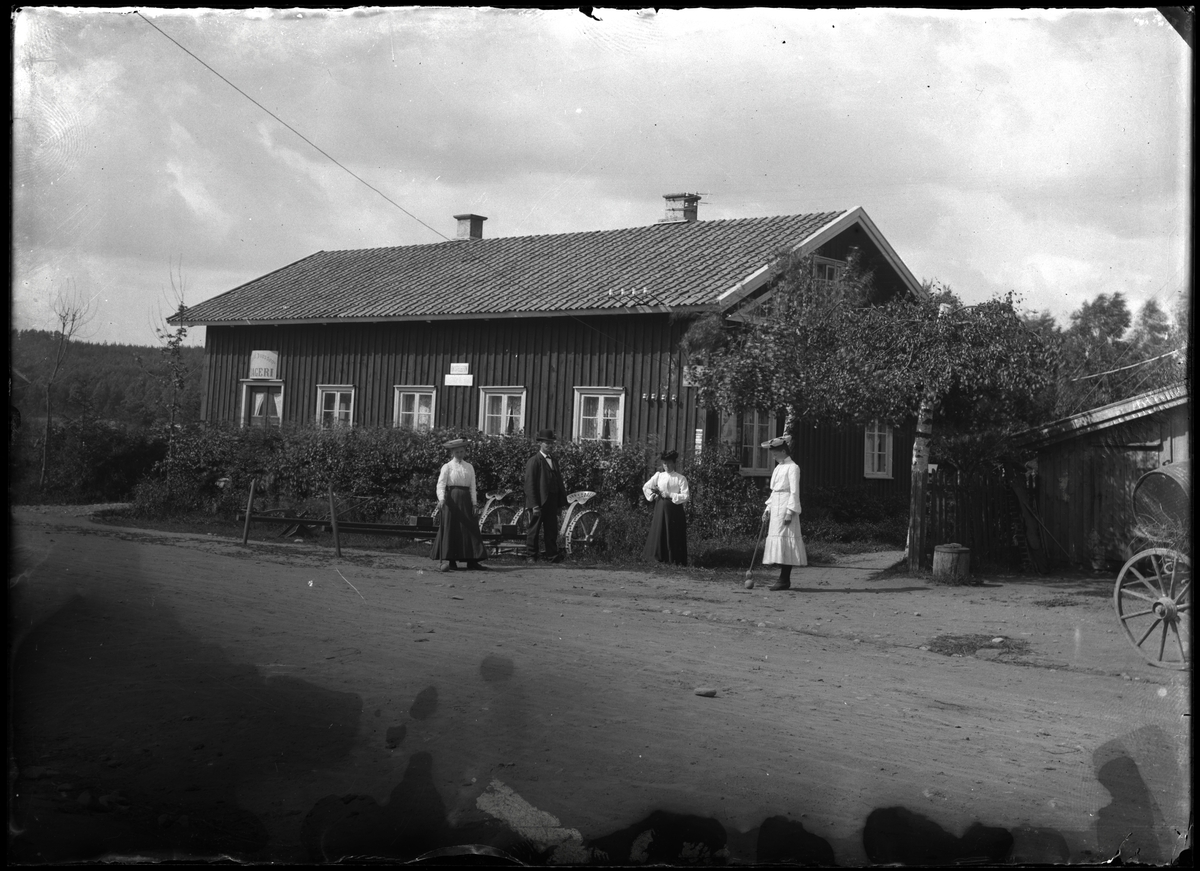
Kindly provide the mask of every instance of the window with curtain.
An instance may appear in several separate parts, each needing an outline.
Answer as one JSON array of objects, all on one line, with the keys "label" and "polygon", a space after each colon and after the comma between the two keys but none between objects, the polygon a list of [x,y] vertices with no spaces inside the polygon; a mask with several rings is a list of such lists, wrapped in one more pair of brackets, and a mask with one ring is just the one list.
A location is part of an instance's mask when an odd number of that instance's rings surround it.
[{"label": "window with curtain", "polygon": [[436,390],[429,386],[396,386],[395,391],[395,410],[393,423],[394,427],[421,431],[427,431],[433,428]]},{"label": "window with curtain", "polygon": [[481,422],[480,429],[487,435],[511,435],[524,430],[525,388],[481,388],[482,398]]},{"label": "window with curtain", "polygon": [[282,410],[282,384],[268,384],[246,383],[244,395],[242,425],[255,427],[280,426]]},{"label": "window with curtain", "polygon": [[622,444],[623,435],[623,416],[624,394],[623,388],[601,388],[575,387],[575,439],[581,441],[600,441],[616,445]]}]

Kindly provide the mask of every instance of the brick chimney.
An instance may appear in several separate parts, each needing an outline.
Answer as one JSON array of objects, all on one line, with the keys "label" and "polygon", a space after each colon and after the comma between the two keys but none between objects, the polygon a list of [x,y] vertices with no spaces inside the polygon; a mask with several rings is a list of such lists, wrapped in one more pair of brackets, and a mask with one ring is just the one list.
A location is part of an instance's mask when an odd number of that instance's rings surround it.
[{"label": "brick chimney", "polygon": [[675,193],[664,195],[666,206],[666,213],[664,218],[660,219],[658,223],[689,223],[697,221],[698,204],[702,196],[692,193]]},{"label": "brick chimney", "polygon": [[462,240],[478,240],[483,238],[482,226],[487,217],[472,214],[462,214],[453,216],[458,221],[457,230],[457,239]]}]

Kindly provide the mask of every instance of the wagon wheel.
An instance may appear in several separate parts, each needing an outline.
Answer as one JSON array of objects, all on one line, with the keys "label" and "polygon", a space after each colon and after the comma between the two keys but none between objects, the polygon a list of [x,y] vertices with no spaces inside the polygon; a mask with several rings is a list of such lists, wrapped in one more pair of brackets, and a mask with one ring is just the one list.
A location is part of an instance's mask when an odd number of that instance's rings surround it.
[{"label": "wagon wheel", "polygon": [[480,519],[480,531],[486,533],[499,533],[503,532],[503,526],[515,523],[515,519],[518,514],[518,510],[508,505],[502,504],[494,504],[484,512]]},{"label": "wagon wheel", "polygon": [[564,536],[564,541],[567,552],[573,554],[584,553],[597,549],[602,541],[603,531],[603,521],[598,511],[586,509],[576,513],[569,523]]},{"label": "wagon wheel", "polygon": [[1188,556],[1169,548],[1151,548],[1132,557],[1120,570],[1114,592],[1114,603],[1121,625],[1130,641],[1151,665],[1180,670],[1190,668],[1192,566]]}]

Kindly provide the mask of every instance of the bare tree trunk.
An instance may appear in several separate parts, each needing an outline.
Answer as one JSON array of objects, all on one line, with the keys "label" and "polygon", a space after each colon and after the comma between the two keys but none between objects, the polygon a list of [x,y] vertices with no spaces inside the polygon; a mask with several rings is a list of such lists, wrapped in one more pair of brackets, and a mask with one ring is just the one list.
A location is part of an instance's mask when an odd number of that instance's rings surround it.
[{"label": "bare tree trunk", "polygon": [[46,386],[46,413],[45,432],[39,488],[44,491],[49,460],[52,416],[52,390],[63,363],[69,351],[71,341],[90,320],[92,315],[91,301],[81,296],[72,281],[72,289],[69,293],[61,289],[51,304],[58,326],[58,343],[55,349],[54,365]]},{"label": "bare tree trunk", "polygon": [[47,383],[46,390],[46,415],[44,433],[41,469],[39,483],[39,489],[44,490],[48,463],[49,448],[51,432],[51,393],[52,381]]},{"label": "bare tree trunk", "polygon": [[911,469],[910,513],[907,554],[909,572],[915,572],[920,568],[927,537],[928,525],[926,513],[926,502],[933,404],[932,397],[927,394],[919,407],[913,451]]},{"label": "bare tree trunk", "polygon": [[[910,514],[907,548],[908,570],[915,573],[921,566],[928,532],[928,521],[926,507],[930,442],[933,430],[933,414],[936,398],[931,391],[927,391],[922,399],[918,412],[911,467]],[[944,317],[952,308],[946,303],[939,306],[938,317]]]}]

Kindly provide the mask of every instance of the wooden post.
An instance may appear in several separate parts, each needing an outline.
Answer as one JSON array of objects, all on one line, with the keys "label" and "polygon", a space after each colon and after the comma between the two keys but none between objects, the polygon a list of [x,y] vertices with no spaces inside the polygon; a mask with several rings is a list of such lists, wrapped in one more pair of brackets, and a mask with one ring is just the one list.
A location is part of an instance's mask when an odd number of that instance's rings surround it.
[{"label": "wooden post", "polygon": [[341,558],[339,533],[334,501],[334,496],[332,488],[332,482],[329,486],[330,521],[335,548],[335,553],[337,557]]},{"label": "wooden post", "polygon": [[249,530],[250,526],[257,479],[252,477],[245,517],[242,544],[245,545],[248,543]]}]

